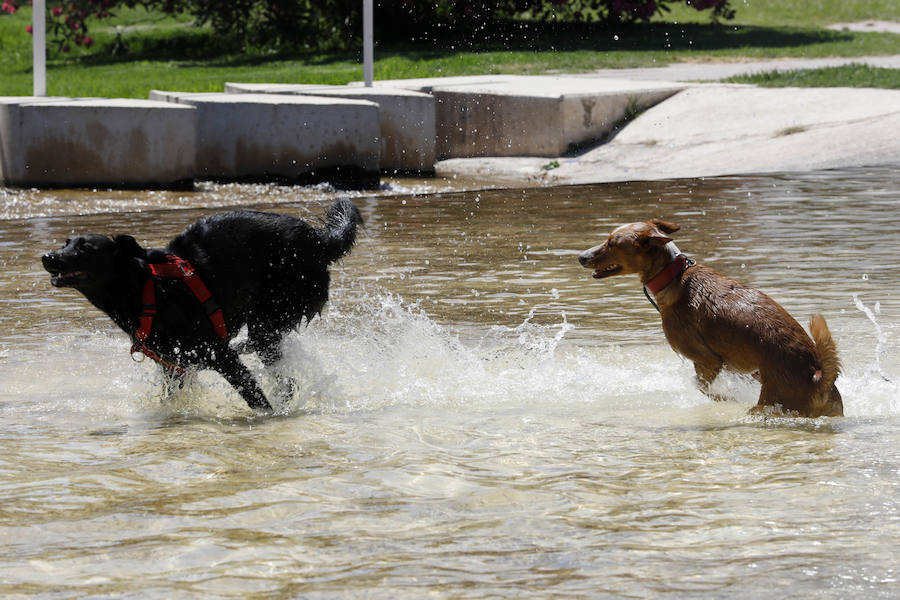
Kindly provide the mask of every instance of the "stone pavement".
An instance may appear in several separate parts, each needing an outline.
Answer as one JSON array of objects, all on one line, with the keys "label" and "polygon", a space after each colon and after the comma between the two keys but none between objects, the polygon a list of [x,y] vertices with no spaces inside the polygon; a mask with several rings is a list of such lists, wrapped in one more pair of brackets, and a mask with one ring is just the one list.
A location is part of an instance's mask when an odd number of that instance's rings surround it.
[{"label": "stone pavement", "polygon": [[[695,84],[652,107],[621,127],[611,140],[580,152],[557,156],[456,158],[437,163],[437,175],[513,186],[574,184],[801,171],[883,165],[900,165],[900,91],[852,88],[761,88],[754,86],[712,83]],[[580,77],[678,81],[710,80],[756,70],[813,68],[858,62],[900,69],[900,55],[870,58],[758,61],[748,63],[678,64],[663,68],[600,71]]]}]

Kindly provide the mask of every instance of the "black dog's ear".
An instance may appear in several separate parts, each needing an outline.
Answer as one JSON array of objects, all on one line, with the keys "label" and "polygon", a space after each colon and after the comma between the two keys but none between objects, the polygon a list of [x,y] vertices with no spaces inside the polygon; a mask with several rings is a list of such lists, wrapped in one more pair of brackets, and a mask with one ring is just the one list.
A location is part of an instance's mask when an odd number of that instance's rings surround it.
[{"label": "black dog's ear", "polygon": [[131,235],[118,235],[113,238],[116,255],[121,258],[128,258],[132,257],[143,258],[146,256],[146,251]]}]

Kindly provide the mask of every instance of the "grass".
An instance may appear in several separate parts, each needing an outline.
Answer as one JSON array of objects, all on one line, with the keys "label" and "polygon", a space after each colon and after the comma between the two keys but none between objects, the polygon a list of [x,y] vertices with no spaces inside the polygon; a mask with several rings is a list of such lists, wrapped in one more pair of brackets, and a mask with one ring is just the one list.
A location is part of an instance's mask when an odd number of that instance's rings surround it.
[{"label": "grass", "polygon": [[865,87],[889,89],[900,89],[900,69],[891,69],[874,67],[858,64],[837,67],[803,70],[785,71],[781,72],[775,71],[735,77],[724,80],[731,83],[746,83],[769,87]]},{"label": "grass", "polygon": [[803,126],[795,126],[789,127],[784,129],[777,133],[777,136],[781,137],[786,136],[792,135],[800,133],[807,131],[807,128]]},{"label": "grass", "polygon": [[[721,26],[708,25],[706,15],[684,6],[667,14],[667,20],[609,31],[595,25],[510,24],[495,30],[489,39],[456,41],[457,46],[436,49],[418,46],[376,47],[375,78],[380,79],[498,73],[529,74],[553,72],[583,72],[598,69],[665,65],[671,62],[768,58],[878,55],[900,53],[900,35],[824,30],[822,24],[871,18],[900,20],[900,3],[895,0],[852,2],[829,0],[732,0],[738,18]],[[146,97],[150,89],[193,91],[221,91],[225,81],[254,82],[345,83],[363,78],[359,52],[284,55],[244,54],[206,29],[192,27],[187,18],[174,19],[133,9],[122,11],[111,23],[94,22],[91,32],[97,43],[89,52],[77,48],[73,55],[51,56],[48,65],[48,94],[68,96]],[[0,14],[0,95],[27,95],[31,93],[31,38],[23,29],[30,19],[30,9],[24,7],[15,15]],[[122,52],[118,42],[124,42],[128,51]],[[841,74],[831,79],[855,77]]]},{"label": "grass", "polygon": [[[771,27],[800,27],[805,28],[820,27],[841,22],[851,22],[872,19],[891,21],[900,20],[900,4],[895,0],[868,0],[864,1],[844,0],[731,0],[731,5],[738,12],[732,24]],[[683,22],[705,22],[706,18],[703,13],[685,6],[679,6],[667,15],[667,20]]]}]

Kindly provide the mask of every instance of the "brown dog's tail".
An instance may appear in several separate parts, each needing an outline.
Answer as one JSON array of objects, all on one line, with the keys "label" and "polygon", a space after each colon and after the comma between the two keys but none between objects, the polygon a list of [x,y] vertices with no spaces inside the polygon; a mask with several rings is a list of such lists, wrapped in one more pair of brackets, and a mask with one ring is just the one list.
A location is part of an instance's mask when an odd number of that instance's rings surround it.
[{"label": "brown dog's tail", "polygon": [[810,333],[816,345],[818,355],[822,370],[815,373],[813,379],[820,389],[830,389],[841,372],[841,364],[838,356],[837,347],[824,318],[820,315],[813,315],[810,321]]}]

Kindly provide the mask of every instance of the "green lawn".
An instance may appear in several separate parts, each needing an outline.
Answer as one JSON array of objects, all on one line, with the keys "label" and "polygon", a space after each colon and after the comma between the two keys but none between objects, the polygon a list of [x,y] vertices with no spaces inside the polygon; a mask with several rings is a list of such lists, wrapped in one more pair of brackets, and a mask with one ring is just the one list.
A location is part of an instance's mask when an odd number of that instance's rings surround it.
[{"label": "green lawn", "polygon": [[[900,2],[893,0],[860,2],[816,1],[732,0],[738,14],[735,20],[719,26],[706,24],[707,16],[685,6],[668,14],[666,21],[608,31],[594,25],[567,26],[515,25],[496,32],[492,38],[475,41],[460,40],[460,48],[376,47],[375,77],[381,79],[491,73],[532,74],[550,72],[582,72],[602,68],[657,66],[680,61],[725,60],[788,57],[858,56],[900,53],[900,35],[842,32],[823,30],[822,24],[875,18],[900,21]],[[97,42],[88,53],[78,47],[71,55],[50,55],[48,78],[48,94],[70,96],[146,97],[150,89],[193,91],[221,91],[224,81],[265,82],[345,83],[363,78],[358,51],[317,55],[245,55],[215,38],[209,30],[192,28],[186,19],[171,19],[136,9],[124,11],[110,23],[94,22],[91,33]],[[26,6],[13,16],[0,13],[0,95],[27,95],[31,93],[31,39],[24,29],[31,16]],[[111,54],[119,41],[127,47]],[[879,75],[877,81],[891,80],[889,76]]]},{"label": "green lawn", "polygon": [[854,64],[839,67],[778,72],[767,72],[730,78],[724,81],[732,83],[746,83],[769,87],[868,87],[890,89],[900,89],[900,69],[891,69],[872,67],[866,65]]},{"label": "green lawn", "polygon": [[[870,19],[889,21],[900,21],[900,3],[894,0],[731,0],[731,6],[736,9],[736,18],[730,24],[776,27],[790,26],[807,28],[812,27],[821,27],[835,23],[860,21]],[[667,16],[666,20],[684,22],[706,22],[705,14],[681,5]]]}]

